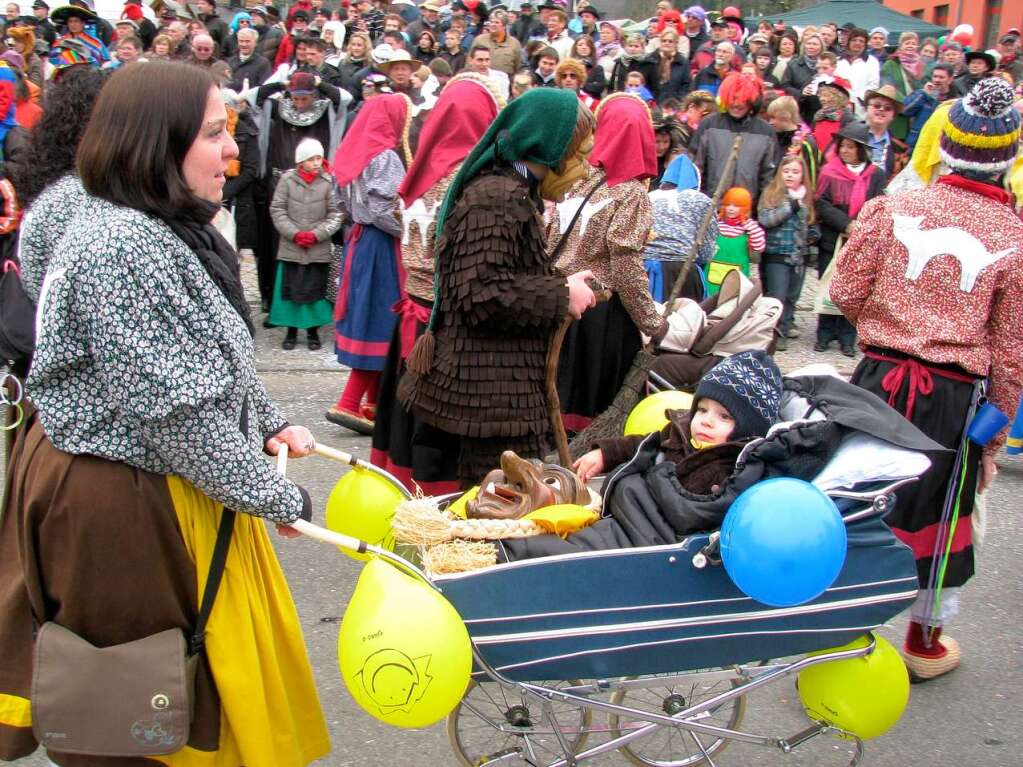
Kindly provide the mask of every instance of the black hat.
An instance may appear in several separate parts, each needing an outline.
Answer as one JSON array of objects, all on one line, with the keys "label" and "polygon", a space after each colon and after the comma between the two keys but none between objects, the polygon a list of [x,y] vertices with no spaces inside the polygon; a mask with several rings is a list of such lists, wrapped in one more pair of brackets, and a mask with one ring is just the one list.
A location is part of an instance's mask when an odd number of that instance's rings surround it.
[{"label": "black hat", "polygon": [[583,13],[589,13],[593,15],[598,20],[602,18],[602,15],[598,8],[592,5],[586,5],[576,10],[577,15],[581,15]]},{"label": "black hat", "polygon": [[778,366],[763,350],[741,352],[727,358],[706,373],[697,386],[693,401],[693,413],[702,398],[710,398],[721,404],[735,420],[735,426],[729,440],[737,440],[766,435],[771,426],[778,421],[782,388],[782,379]]},{"label": "black hat", "polygon": [[302,9],[300,9],[291,14],[291,21],[302,20],[307,22],[310,20],[308,12]]},{"label": "black hat", "polygon": [[42,8],[43,9],[49,10],[50,6],[43,0],[34,0],[31,7],[34,9]]},{"label": "black hat", "polygon": [[93,21],[98,18],[96,14],[89,9],[78,6],[66,5],[57,8],[51,14],[51,19],[58,23],[66,23],[69,18],[76,17],[84,21]]},{"label": "black hat", "polygon": [[870,146],[870,134],[867,126],[862,120],[850,120],[847,124],[839,129],[835,135],[836,140],[844,138],[869,148]]},{"label": "black hat", "polygon": [[531,9],[533,8],[533,3],[529,0],[522,0],[524,1],[520,3],[519,8],[520,10],[527,7]]},{"label": "black hat", "polygon": [[264,6],[266,15],[269,17],[280,19],[280,10],[276,6],[272,5],[267,5],[269,6]]},{"label": "black hat", "polygon": [[711,20],[709,25],[712,27],[728,27],[728,22],[723,18],[719,17]]},{"label": "black hat", "polygon": [[988,71],[993,71],[998,67],[998,62],[992,54],[986,51],[981,51],[970,51],[965,54],[965,60],[967,64],[972,61],[978,59],[982,59],[987,63]]}]

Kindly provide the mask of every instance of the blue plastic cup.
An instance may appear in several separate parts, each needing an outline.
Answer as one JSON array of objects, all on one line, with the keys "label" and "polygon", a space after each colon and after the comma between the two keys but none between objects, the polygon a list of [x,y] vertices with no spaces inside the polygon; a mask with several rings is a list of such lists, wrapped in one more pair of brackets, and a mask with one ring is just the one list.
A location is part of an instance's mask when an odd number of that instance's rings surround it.
[{"label": "blue plastic cup", "polygon": [[1007,426],[1009,419],[1002,411],[990,402],[986,402],[977,412],[968,429],[967,435],[970,440],[981,446],[985,446]]}]

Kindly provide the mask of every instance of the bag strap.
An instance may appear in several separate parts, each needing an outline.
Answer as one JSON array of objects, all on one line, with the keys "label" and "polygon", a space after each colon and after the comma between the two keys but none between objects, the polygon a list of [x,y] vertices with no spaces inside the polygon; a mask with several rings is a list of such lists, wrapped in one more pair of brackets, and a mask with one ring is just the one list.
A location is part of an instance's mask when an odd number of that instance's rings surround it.
[{"label": "bag strap", "polygon": [[[193,633],[189,640],[188,656],[197,655],[204,647],[205,631],[221,582],[226,563],[236,518],[236,512],[224,506],[222,513],[205,586]],[[248,437],[249,430],[248,397],[247,394],[242,404],[239,427],[244,436]]]},{"label": "bag strap", "polygon": [[549,258],[550,263],[555,263],[560,255],[570,235],[584,208],[588,201],[595,192],[605,184],[606,178],[598,182],[584,197],[581,203],[577,209],[563,235]]},{"label": "bag strap", "polygon": [[200,608],[197,617],[194,631],[189,641],[189,655],[197,655],[204,647],[205,629],[213,607],[221,582],[228,554],[236,517],[236,512],[225,507],[223,510]]}]

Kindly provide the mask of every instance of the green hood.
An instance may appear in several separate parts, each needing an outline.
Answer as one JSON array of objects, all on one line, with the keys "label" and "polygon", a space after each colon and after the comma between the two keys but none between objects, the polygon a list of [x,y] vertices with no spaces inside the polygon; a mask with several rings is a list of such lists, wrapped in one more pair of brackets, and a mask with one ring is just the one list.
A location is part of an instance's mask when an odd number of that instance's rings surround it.
[{"label": "green hood", "polygon": [[573,91],[557,88],[533,88],[509,103],[498,115],[487,131],[470,153],[449,188],[436,220],[436,232],[438,238],[451,210],[465,186],[486,167],[498,161],[508,164],[519,161],[530,161],[553,168],[559,164],[570,145],[577,121],[578,99]]}]

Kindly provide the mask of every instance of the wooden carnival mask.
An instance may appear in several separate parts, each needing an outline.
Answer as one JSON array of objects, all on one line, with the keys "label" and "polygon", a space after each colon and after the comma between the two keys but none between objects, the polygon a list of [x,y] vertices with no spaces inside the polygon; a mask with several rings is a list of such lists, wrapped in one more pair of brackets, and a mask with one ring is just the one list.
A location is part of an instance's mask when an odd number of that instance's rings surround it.
[{"label": "wooden carnival mask", "polygon": [[501,468],[491,471],[483,478],[478,496],[467,504],[467,513],[470,518],[487,519],[518,519],[539,508],[557,504],[572,504],[587,505],[590,501],[590,494],[584,483],[570,470],[555,464],[543,463],[537,460],[525,460],[512,451],[505,451],[501,457]]}]

